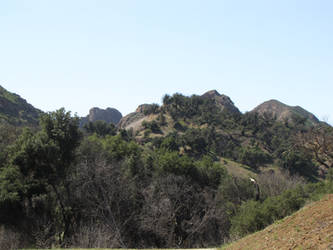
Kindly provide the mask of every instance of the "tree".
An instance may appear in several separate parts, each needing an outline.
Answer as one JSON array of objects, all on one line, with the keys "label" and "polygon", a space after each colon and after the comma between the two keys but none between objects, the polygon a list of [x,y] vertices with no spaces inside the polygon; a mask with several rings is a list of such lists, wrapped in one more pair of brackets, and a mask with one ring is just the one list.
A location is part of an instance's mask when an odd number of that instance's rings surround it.
[{"label": "tree", "polygon": [[299,133],[296,142],[298,146],[306,151],[312,155],[318,163],[328,168],[333,168],[333,128],[327,125],[319,125],[308,130],[307,132]]},{"label": "tree", "polygon": [[[63,108],[56,111],[44,115],[41,119],[41,131],[35,134],[28,130],[23,133],[11,150],[10,159],[8,166],[2,170],[0,174],[2,183],[13,178],[13,171],[17,169],[15,181],[22,183],[14,185],[8,185],[8,191],[13,193],[16,200],[23,203],[27,199],[30,205],[32,204],[32,198],[44,194],[48,195],[48,197],[55,197],[55,207],[53,213],[60,211],[60,219],[59,224],[62,229],[61,231],[62,235],[59,239],[67,236],[72,222],[71,219],[69,203],[70,197],[70,188],[69,175],[72,169],[76,154],[76,149],[79,144],[81,138],[81,134],[78,128],[79,121],[77,117],[72,117],[70,112],[66,112]],[[12,197],[8,194],[7,197]]]},{"label": "tree", "polygon": [[91,134],[95,133],[99,136],[103,137],[107,135],[116,135],[117,131],[116,126],[111,123],[109,124],[104,121],[99,120],[95,122],[90,122],[84,125],[84,128],[87,133]]},{"label": "tree", "polygon": [[240,155],[240,161],[244,164],[248,165],[253,168],[256,169],[258,168],[260,164],[264,164],[270,162],[271,160],[271,156],[267,153],[261,150],[259,146],[257,145],[253,147],[247,146],[246,148],[242,148]]},{"label": "tree", "polygon": [[64,180],[75,158],[75,150],[79,145],[81,137],[81,133],[78,129],[79,125],[79,117],[71,117],[71,112],[66,112],[63,108],[53,112],[49,113],[43,116],[41,120],[42,131],[36,137],[40,137],[41,143],[40,147],[44,147],[46,153],[52,151],[54,156],[50,155],[48,160],[50,173],[46,173],[46,177],[51,185],[54,185]]}]

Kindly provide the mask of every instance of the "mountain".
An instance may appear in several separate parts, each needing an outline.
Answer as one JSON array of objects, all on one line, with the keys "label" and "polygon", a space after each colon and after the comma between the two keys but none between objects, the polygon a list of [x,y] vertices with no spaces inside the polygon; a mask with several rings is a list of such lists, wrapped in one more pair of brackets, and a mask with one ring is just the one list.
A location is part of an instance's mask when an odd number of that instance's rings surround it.
[{"label": "mountain", "polygon": [[229,97],[225,95],[221,94],[215,90],[211,90],[200,96],[203,98],[212,99],[214,100],[216,105],[222,110],[226,110],[233,113],[240,113],[240,112]]},{"label": "mountain", "polygon": [[321,200],[313,203],[305,207],[292,215],[281,220],[261,231],[248,236],[230,245],[221,248],[226,250],[247,249],[326,249],[333,249],[333,195],[331,194]]},{"label": "mountain", "polygon": [[304,120],[306,124],[310,125],[314,125],[319,124],[319,122],[318,118],[311,113],[299,106],[289,106],[277,100],[270,100],[261,104],[255,108],[250,112],[254,113],[257,113],[262,116],[265,114],[268,114],[274,117],[279,121],[285,121],[292,122]]},{"label": "mountain", "polygon": [[[141,123],[144,121],[151,121],[158,117],[157,114],[162,113],[167,116],[170,116],[169,104],[165,103],[160,107],[156,104],[143,104],[138,106],[135,112],[133,112],[123,117],[117,126],[124,129],[128,129],[132,128],[136,131],[142,129]],[[212,100],[217,112],[228,112],[232,114],[240,114],[240,112],[229,97],[225,95],[222,95],[215,90],[207,91],[207,92],[200,96],[193,95],[192,97],[186,97],[180,94],[175,94],[171,99],[176,96],[184,101],[189,99],[193,97],[202,100],[200,101],[207,100]],[[195,114],[198,111],[194,109]],[[178,105],[179,107],[182,105]]]},{"label": "mountain", "polygon": [[5,122],[14,125],[37,125],[39,117],[43,112],[37,109],[30,104],[24,99],[18,95],[10,92],[1,86],[0,87],[0,122]]},{"label": "mountain", "polygon": [[81,121],[80,126],[82,126],[87,123],[90,122],[94,122],[100,120],[100,121],[104,121],[107,123],[111,123],[115,125],[118,124],[122,117],[122,115],[117,109],[113,108],[99,109],[101,108],[95,107],[93,108],[91,108],[88,115],[87,116],[82,118]]}]

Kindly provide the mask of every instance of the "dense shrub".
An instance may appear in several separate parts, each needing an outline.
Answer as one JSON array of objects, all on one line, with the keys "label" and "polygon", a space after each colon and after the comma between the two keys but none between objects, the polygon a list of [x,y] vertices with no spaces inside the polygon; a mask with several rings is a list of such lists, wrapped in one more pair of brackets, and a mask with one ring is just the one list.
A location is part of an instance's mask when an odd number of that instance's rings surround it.
[{"label": "dense shrub", "polygon": [[300,186],[294,189],[287,190],[280,195],[267,198],[263,202],[251,200],[243,203],[239,208],[235,216],[231,218],[231,224],[232,224],[230,232],[234,237],[242,237],[248,234],[262,229],[277,220],[285,217],[300,209],[308,199],[319,199],[324,194],[333,192],[330,182],[323,182],[315,184],[309,184],[305,186]]},{"label": "dense shrub", "polygon": [[150,130],[152,132],[158,134],[162,133],[161,129],[160,128],[158,123],[154,120],[150,122],[146,121],[144,121],[142,122],[142,126],[146,129]]},{"label": "dense shrub", "polygon": [[261,165],[270,162],[272,158],[271,157],[270,155],[262,150],[257,146],[253,147],[248,147],[250,146],[243,148],[242,149],[240,153],[240,160],[242,163],[247,165],[255,169],[256,169]]}]

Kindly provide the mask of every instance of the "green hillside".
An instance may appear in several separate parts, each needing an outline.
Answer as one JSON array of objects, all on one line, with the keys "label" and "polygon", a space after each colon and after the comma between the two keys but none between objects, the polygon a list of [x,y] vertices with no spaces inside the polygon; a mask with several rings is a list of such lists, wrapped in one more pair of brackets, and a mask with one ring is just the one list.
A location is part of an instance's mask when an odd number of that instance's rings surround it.
[{"label": "green hillside", "polygon": [[272,225],[263,230],[239,240],[232,244],[224,246],[222,249],[227,250],[239,250],[272,249],[323,249],[333,249],[333,195],[328,195],[319,201],[311,203],[296,213],[289,216],[282,220],[277,221]]},{"label": "green hillside", "polygon": [[[298,210],[310,200],[333,191],[333,131],[331,126],[310,126],[302,118],[292,123],[281,121],[275,117],[251,113],[241,114],[230,98],[215,91],[210,91],[201,96],[185,96],[179,93],[164,96],[162,105],[152,104],[140,105],[136,111],[122,118],[117,126],[98,120],[79,128],[80,119],[62,109],[42,115],[38,129],[22,129],[23,122],[17,122],[21,127],[5,124],[0,127],[0,249],[63,247],[61,248],[196,248],[220,246],[225,242],[253,233]],[[6,116],[22,119],[16,112],[24,104],[31,108],[26,102],[17,96],[3,90],[2,99],[8,106]]]},{"label": "green hillside", "polygon": [[38,125],[38,119],[42,112],[31,105],[25,100],[18,95],[10,92],[5,89],[0,85],[0,122],[5,122],[14,125],[21,125],[19,126],[28,125]]}]

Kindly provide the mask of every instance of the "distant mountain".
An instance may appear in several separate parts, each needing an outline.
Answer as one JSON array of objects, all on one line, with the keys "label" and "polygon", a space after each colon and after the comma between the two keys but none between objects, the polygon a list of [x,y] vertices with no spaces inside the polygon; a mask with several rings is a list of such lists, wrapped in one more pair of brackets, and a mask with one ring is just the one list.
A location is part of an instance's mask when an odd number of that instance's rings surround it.
[{"label": "distant mountain", "polygon": [[277,100],[270,100],[261,104],[255,108],[250,112],[254,113],[258,113],[260,115],[268,114],[274,117],[279,121],[284,121],[293,122],[303,120],[306,124],[311,125],[315,125],[320,123],[320,122],[316,116],[299,106],[289,106]]},{"label": "distant mountain", "polygon": [[34,107],[25,100],[18,95],[10,92],[1,86],[0,87],[0,122],[5,122],[14,125],[37,125],[39,117],[42,113],[42,111]]},{"label": "distant mountain", "polygon": [[226,110],[233,113],[240,113],[240,112],[229,97],[225,95],[221,95],[220,93],[215,90],[211,90],[203,94],[201,97],[215,100],[216,105],[222,110]]},{"label": "distant mountain", "polygon": [[122,115],[117,109],[113,108],[102,109],[95,107],[93,108],[91,108],[88,115],[87,116],[82,118],[81,121],[80,125],[81,127],[85,124],[89,122],[94,122],[100,120],[100,121],[104,121],[107,123],[111,123],[115,125],[118,124],[122,117]]}]

